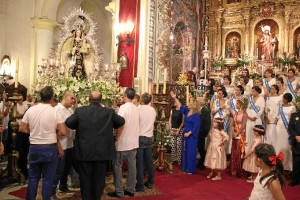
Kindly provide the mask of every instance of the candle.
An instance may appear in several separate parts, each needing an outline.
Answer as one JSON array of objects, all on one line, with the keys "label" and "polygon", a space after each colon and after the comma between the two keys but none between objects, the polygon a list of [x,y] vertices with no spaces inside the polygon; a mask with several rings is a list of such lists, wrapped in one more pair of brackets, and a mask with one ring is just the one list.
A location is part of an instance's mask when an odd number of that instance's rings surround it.
[{"label": "candle", "polygon": [[108,64],[103,65],[105,66],[105,71],[108,71]]},{"label": "candle", "polygon": [[18,78],[19,64],[19,59],[18,57],[16,64],[15,77],[15,88],[18,88]]},{"label": "candle", "polygon": [[160,72],[159,68],[157,68],[156,73],[156,94],[160,93],[159,92],[159,70]]},{"label": "candle", "polygon": [[165,68],[164,71],[164,77],[163,90],[163,94],[166,94],[166,90],[167,76],[167,68]]},{"label": "candle", "polygon": [[186,89],[186,104],[188,107],[189,99],[189,87],[187,84]]}]

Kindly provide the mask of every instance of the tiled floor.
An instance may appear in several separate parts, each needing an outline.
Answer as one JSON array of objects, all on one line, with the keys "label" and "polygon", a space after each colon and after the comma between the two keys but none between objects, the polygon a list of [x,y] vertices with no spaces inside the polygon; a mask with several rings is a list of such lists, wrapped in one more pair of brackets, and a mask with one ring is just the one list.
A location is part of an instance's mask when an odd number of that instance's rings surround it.
[{"label": "tiled floor", "polygon": [[[0,177],[0,199],[3,200],[19,200],[19,198],[12,196],[7,193],[9,193],[13,191],[17,190],[23,187],[25,187],[28,185],[21,185],[18,183],[8,184],[8,185],[4,182],[6,182],[5,178]],[[0,170],[4,170],[7,166],[7,162],[6,159],[2,159],[4,160],[0,160]],[[5,188],[2,187],[6,186],[5,187]]]}]

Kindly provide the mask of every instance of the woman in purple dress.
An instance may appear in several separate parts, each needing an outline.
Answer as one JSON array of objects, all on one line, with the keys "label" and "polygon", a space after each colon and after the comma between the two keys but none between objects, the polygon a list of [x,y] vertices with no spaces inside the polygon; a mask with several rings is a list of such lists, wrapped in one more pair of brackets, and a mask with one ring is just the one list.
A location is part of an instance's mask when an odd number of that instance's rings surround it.
[{"label": "woman in purple dress", "polygon": [[184,128],[182,136],[182,171],[187,173],[190,174],[196,174],[196,168],[197,152],[198,136],[201,120],[200,121],[200,116],[198,113],[199,109],[197,101],[191,98],[190,98],[189,102],[188,107],[182,105],[180,103],[176,96],[172,91],[171,95],[174,99],[176,103],[181,105],[181,106],[180,109],[181,112],[184,116]]}]

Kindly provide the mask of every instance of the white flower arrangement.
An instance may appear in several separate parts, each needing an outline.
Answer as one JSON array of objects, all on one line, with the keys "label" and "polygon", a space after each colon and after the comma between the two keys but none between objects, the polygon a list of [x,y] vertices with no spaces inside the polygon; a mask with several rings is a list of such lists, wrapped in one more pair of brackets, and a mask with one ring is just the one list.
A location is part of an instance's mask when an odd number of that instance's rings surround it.
[{"label": "white flower arrangement", "polygon": [[[53,87],[55,93],[59,102],[62,99],[63,95],[66,91],[69,91],[75,94],[77,98],[78,104],[79,107],[88,104],[88,98],[91,91],[96,90],[100,91],[102,94],[102,103],[107,106],[111,106],[114,103],[119,101],[121,96],[120,88],[118,84],[113,84],[102,79],[98,80],[90,81],[85,79],[79,80],[73,77],[69,77],[62,79],[58,79],[56,83],[52,82],[48,85]],[[36,98],[39,99],[39,90],[41,89],[40,87],[35,89]]]}]

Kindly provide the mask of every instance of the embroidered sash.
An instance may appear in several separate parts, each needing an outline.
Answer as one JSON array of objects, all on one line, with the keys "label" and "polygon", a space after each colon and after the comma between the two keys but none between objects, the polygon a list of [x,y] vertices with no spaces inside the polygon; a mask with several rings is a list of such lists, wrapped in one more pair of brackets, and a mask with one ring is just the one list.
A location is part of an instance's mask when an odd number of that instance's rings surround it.
[{"label": "embroidered sash", "polygon": [[[290,135],[288,128],[288,122],[286,117],[283,111],[283,107],[281,103],[279,106],[279,112],[284,125],[286,130],[289,135]],[[290,139],[292,138],[289,137],[289,143],[292,144],[292,141]]]},{"label": "embroidered sash", "polygon": [[270,86],[267,78],[264,79],[264,80],[266,88],[268,89],[269,92],[271,88]]},{"label": "embroidered sash", "polygon": [[236,114],[237,111],[236,106],[234,104],[234,100],[233,102],[234,98],[235,97],[231,97],[229,101],[230,101],[230,102],[231,107]]},{"label": "embroidered sash", "polygon": [[295,90],[293,88],[292,84],[289,79],[287,79],[287,83],[288,87],[292,94],[295,99],[297,96]]},{"label": "embroidered sash", "polygon": [[[252,97],[249,97],[249,102],[252,108],[256,113],[257,115],[260,110],[256,107],[256,106]],[[262,116],[260,116],[262,123],[263,125],[264,123]]]},{"label": "embroidered sash", "polygon": [[[223,116],[223,112],[222,109],[217,110],[219,111],[218,112],[220,116],[220,117],[224,119],[224,129],[227,134],[229,131],[229,124],[224,115]],[[220,102],[221,101],[217,100],[216,105],[218,108],[220,108]]]}]

